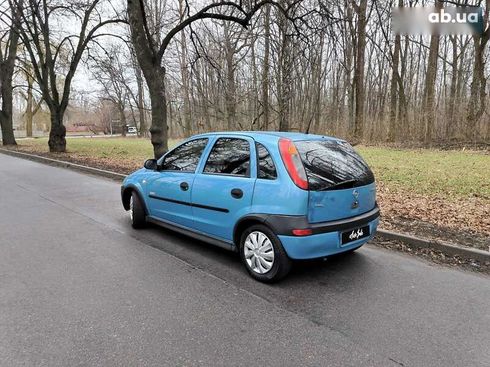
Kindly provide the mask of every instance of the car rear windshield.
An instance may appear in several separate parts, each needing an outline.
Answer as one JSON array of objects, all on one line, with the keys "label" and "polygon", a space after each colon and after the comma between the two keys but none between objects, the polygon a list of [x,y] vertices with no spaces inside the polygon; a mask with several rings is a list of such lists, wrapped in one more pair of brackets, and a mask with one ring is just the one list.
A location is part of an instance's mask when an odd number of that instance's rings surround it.
[{"label": "car rear windshield", "polygon": [[314,140],[310,141],[297,141],[295,144],[300,154],[308,178],[309,188],[314,191],[341,189],[356,187],[366,185],[374,182],[374,175],[368,166],[357,152],[353,149],[351,145],[345,142],[329,140]]}]

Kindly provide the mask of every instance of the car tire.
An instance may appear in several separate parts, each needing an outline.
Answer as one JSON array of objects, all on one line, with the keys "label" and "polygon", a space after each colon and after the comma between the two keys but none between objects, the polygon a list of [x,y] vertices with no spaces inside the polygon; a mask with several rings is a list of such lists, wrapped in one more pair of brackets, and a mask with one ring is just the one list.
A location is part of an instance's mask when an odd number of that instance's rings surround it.
[{"label": "car tire", "polygon": [[269,283],[275,282],[285,277],[290,271],[293,263],[286,253],[279,239],[270,228],[263,225],[253,225],[245,230],[241,235],[239,251],[242,262],[250,275],[255,279],[262,282]]},{"label": "car tire", "polygon": [[146,213],[140,197],[134,190],[131,194],[130,203],[130,209],[129,209],[132,227],[135,229],[140,229],[146,227]]}]

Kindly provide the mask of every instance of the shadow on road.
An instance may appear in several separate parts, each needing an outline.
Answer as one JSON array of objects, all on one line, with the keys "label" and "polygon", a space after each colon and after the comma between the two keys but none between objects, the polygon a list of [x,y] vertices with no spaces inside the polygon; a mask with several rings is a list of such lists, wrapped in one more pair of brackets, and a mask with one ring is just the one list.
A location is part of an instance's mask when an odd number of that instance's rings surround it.
[{"label": "shadow on road", "polygon": [[355,289],[369,280],[370,268],[374,265],[365,254],[362,248],[353,253],[338,255],[322,259],[295,261],[291,273],[281,282],[271,285],[258,283],[249,277],[241,262],[238,254],[213,245],[155,225],[150,225],[147,229],[140,231],[132,230],[130,234],[134,237],[146,244],[177,257],[193,266],[221,279],[246,289],[265,298],[270,298],[272,289],[278,291],[286,289],[288,294],[296,292],[307,293],[311,300],[318,297],[318,287],[311,286],[315,284],[323,288],[331,288],[336,291],[340,289]]}]

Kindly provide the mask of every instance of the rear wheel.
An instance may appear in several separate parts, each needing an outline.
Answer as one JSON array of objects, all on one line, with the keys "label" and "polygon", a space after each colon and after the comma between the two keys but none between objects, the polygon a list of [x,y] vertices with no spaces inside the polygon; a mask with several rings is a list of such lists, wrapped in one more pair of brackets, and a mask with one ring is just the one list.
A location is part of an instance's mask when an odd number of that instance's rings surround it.
[{"label": "rear wheel", "polygon": [[144,207],[138,194],[133,191],[131,195],[130,202],[130,208],[129,210],[132,227],[136,229],[140,229],[146,227],[146,215]]},{"label": "rear wheel", "polygon": [[243,264],[251,276],[257,280],[264,282],[272,282],[277,281],[283,278],[289,273],[292,263],[285,251],[278,237],[267,227],[263,225],[253,225],[242,233],[240,244],[240,253]]}]

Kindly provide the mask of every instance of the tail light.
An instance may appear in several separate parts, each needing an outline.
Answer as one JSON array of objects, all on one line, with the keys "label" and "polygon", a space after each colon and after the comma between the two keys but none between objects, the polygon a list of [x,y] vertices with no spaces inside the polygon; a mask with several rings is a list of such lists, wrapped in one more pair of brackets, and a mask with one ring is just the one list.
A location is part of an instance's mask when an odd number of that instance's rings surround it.
[{"label": "tail light", "polygon": [[281,138],[279,141],[279,148],[281,156],[289,175],[295,184],[301,189],[308,190],[308,182],[305,170],[301,160],[301,158],[297,149],[293,142],[289,139]]}]

